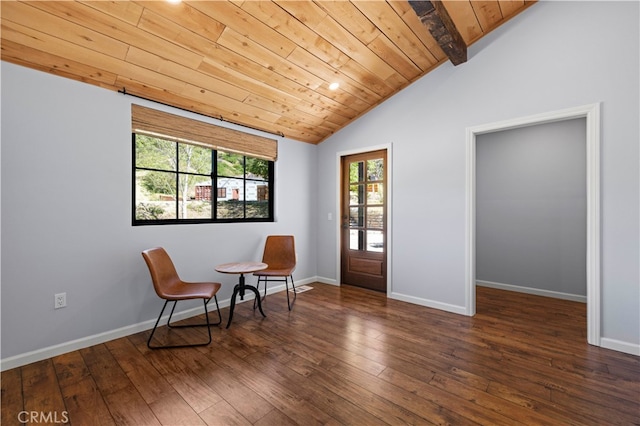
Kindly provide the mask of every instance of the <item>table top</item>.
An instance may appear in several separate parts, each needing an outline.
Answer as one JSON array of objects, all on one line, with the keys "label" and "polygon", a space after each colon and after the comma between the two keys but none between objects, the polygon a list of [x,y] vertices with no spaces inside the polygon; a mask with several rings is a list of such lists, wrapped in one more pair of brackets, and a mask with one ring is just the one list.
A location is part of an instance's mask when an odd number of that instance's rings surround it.
[{"label": "table top", "polygon": [[230,262],[232,263],[227,263],[216,266],[215,270],[221,273],[236,274],[241,274],[254,272],[266,269],[269,266],[265,263],[259,262]]}]

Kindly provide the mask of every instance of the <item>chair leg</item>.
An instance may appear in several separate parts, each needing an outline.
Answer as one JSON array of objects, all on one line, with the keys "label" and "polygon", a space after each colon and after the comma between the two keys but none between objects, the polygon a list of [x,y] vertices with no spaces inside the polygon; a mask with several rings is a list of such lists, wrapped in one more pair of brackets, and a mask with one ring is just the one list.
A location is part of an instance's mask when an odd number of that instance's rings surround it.
[{"label": "chair leg", "polygon": [[206,323],[201,324],[173,325],[169,324],[178,301],[173,301],[174,303],[167,322],[167,328],[177,328],[200,327],[207,327],[208,335],[208,341],[200,343],[192,344],[166,345],[152,345],[151,342],[163,313],[169,300],[165,300],[163,307],[150,335],[146,345],[151,349],[172,348],[203,346],[210,344],[212,340],[211,331],[210,327],[221,324],[222,320],[221,314],[216,296],[214,294],[214,299],[216,304],[219,320],[217,323],[210,323],[207,306],[210,299],[203,299],[205,313]]},{"label": "chair leg", "polygon": [[289,311],[291,311],[293,303],[295,303],[295,301],[297,297],[297,293],[295,288],[295,284],[292,275],[290,275],[293,291],[294,295],[293,302],[290,302],[289,296],[288,283],[288,278],[290,277],[285,277],[285,282],[287,297],[288,307]]},{"label": "chair leg", "polygon": [[[151,349],[154,349],[151,345],[151,341],[156,330],[158,324],[166,307],[166,306],[169,301],[165,299],[165,302],[156,322],[154,326],[147,342],[147,346]],[[174,306],[175,308],[175,304],[174,302]]]},{"label": "chair leg", "polygon": [[218,314],[219,320],[217,323],[211,324],[212,325],[217,326],[215,325],[220,325],[222,322],[222,318],[217,298],[217,295],[214,295],[214,300],[216,305],[216,309]]},{"label": "chair leg", "polygon": [[[294,281],[292,275],[288,276],[285,276],[283,280],[281,279],[275,281],[284,281],[285,285],[287,298],[288,310],[291,311],[293,305],[296,299],[297,294]],[[265,300],[267,293],[267,287],[268,277],[264,276],[259,276],[258,281],[256,287],[258,289],[261,282],[264,284],[264,296],[261,300]],[[293,301],[290,300],[288,282],[289,278],[291,279],[292,289],[293,287],[294,296]],[[253,309],[255,310],[257,305],[256,300],[254,300],[254,304]]]}]

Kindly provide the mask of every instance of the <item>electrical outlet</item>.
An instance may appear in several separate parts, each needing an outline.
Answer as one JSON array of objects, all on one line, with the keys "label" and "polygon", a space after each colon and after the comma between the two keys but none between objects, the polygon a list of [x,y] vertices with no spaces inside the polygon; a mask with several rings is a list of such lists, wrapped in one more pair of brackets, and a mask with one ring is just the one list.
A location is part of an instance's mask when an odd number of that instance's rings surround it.
[{"label": "electrical outlet", "polygon": [[60,293],[54,295],[54,309],[57,309],[66,307],[66,293]]}]

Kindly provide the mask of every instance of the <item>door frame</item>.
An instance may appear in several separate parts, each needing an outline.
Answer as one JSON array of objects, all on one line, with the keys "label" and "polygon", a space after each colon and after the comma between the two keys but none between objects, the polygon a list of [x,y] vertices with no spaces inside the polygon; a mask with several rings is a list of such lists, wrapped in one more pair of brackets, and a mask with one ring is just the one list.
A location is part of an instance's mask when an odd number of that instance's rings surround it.
[{"label": "door frame", "polygon": [[587,343],[601,347],[601,249],[600,164],[600,102],[577,107],[466,128],[466,209],[465,283],[465,314],[472,317],[476,312],[476,225],[475,221],[476,211],[476,136],[499,131],[578,118],[586,118],[586,145],[587,163],[586,172],[587,194],[587,247],[586,251],[587,299]]},{"label": "door frame", "polygon": [[341,286],[341,222],[340,218],[341,212],[341,193],[342,189],[341,174],[341,165],[342,157],[358,154],[381,150],[386,150],[387,155],[386,164],[387,184],[386,193],[387,200],[386,219],[386,263],[387,273],[386,294],[388,298],[392,292],[392,233],[392,186],[392,143],[370,146],[344,151],[336,152],[335,166],[336,166],[336,205],[334,217],[335,221],[336,253],[336,284]]}]

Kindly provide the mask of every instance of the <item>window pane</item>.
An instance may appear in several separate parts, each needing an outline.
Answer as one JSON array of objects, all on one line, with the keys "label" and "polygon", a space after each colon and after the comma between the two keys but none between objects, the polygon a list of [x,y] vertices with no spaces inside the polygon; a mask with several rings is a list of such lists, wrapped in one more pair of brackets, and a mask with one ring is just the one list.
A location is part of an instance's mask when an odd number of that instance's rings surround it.
[{"label": "window pane", "polygon": [[138,134],[136,136],[136,167],[140,167],[158,169],[172,171],[176,171],[176,143]]},{"label": "window pane", "polygon": [[179,150],[179,172],[197,173],[210,175],[212,170],[211,158],[212,156],[211,149],[200,147],[193,145],[180,143],[182,144],[178,144]]},{"label": "window pane", "polygon": [[217,217],[221,219],[238,218],[244,218],[244,196],[243,179],[227,178],[218,178],[218,184],[219,188],[223,188],[227,196],[223,199],[218,197],[217,210]]},{"label": "window pane", "polygon": [[367,204],[384,204],[384,198],[383,183],[371,183],[367,185]]},{"label": "window pane", "polygon": [[383,231],[377,231],[367,230],[367,251],[378,252],[382,252],[384,246],[383,235]]},{"label": "window pane", "polygon": [[176,214],[175,187],[176,185],[174,173],[159,172],[139,170],[136,173],[135,216],[137,220],[176,219]]},{"label": "window pane", "polygon": [[175,173],[169,172],[161,172],[140,170],[136,172],[136,183],[142,189],[141,196],[153,201],[163,201],[175,200],[176,190],[176,177]]},{"label": "window pane", "polygon": [[190,219],[211,218],[211,179],[204,177],[179,174],[181,194],[178,203],[178,210],[179,218],[184,219]]},{"label": "window pane", "polygon": [[367,228],[372,228],[383,229],[383,207],[367,207]]},{"label": "window pane", "polygon": [[212,216],[211,201],[207,200],[191,200],[186,202],[187,206],[187,217],[183,218],[194,219],[210,219]]},{"label": "window pane", "polygon": [[246,199],[246,218],[269,218],[269,204],[268,197],[269,191],[268,182],[256,181],[252,181],[248,180],[246,183],[247,192]]},{"label": "window pane", "polygon": [[251,202],[247,202],[246,211],[246,218],[269,218],[268,201],[263,201],[261,202],[255,201]]},{"label": "window pane", "polygon": [[269,162],[266,160],[256,158],[246,157],[246,177],[252,179],[256,179],[256,178],[268,181],[269,177]]},{"label": "window pane", "polygon": [[244,166],[244,156],[242,155],[218,151],[217,162],[217,176],[236,177],[240,178],[244,177],[245,173]]}]

